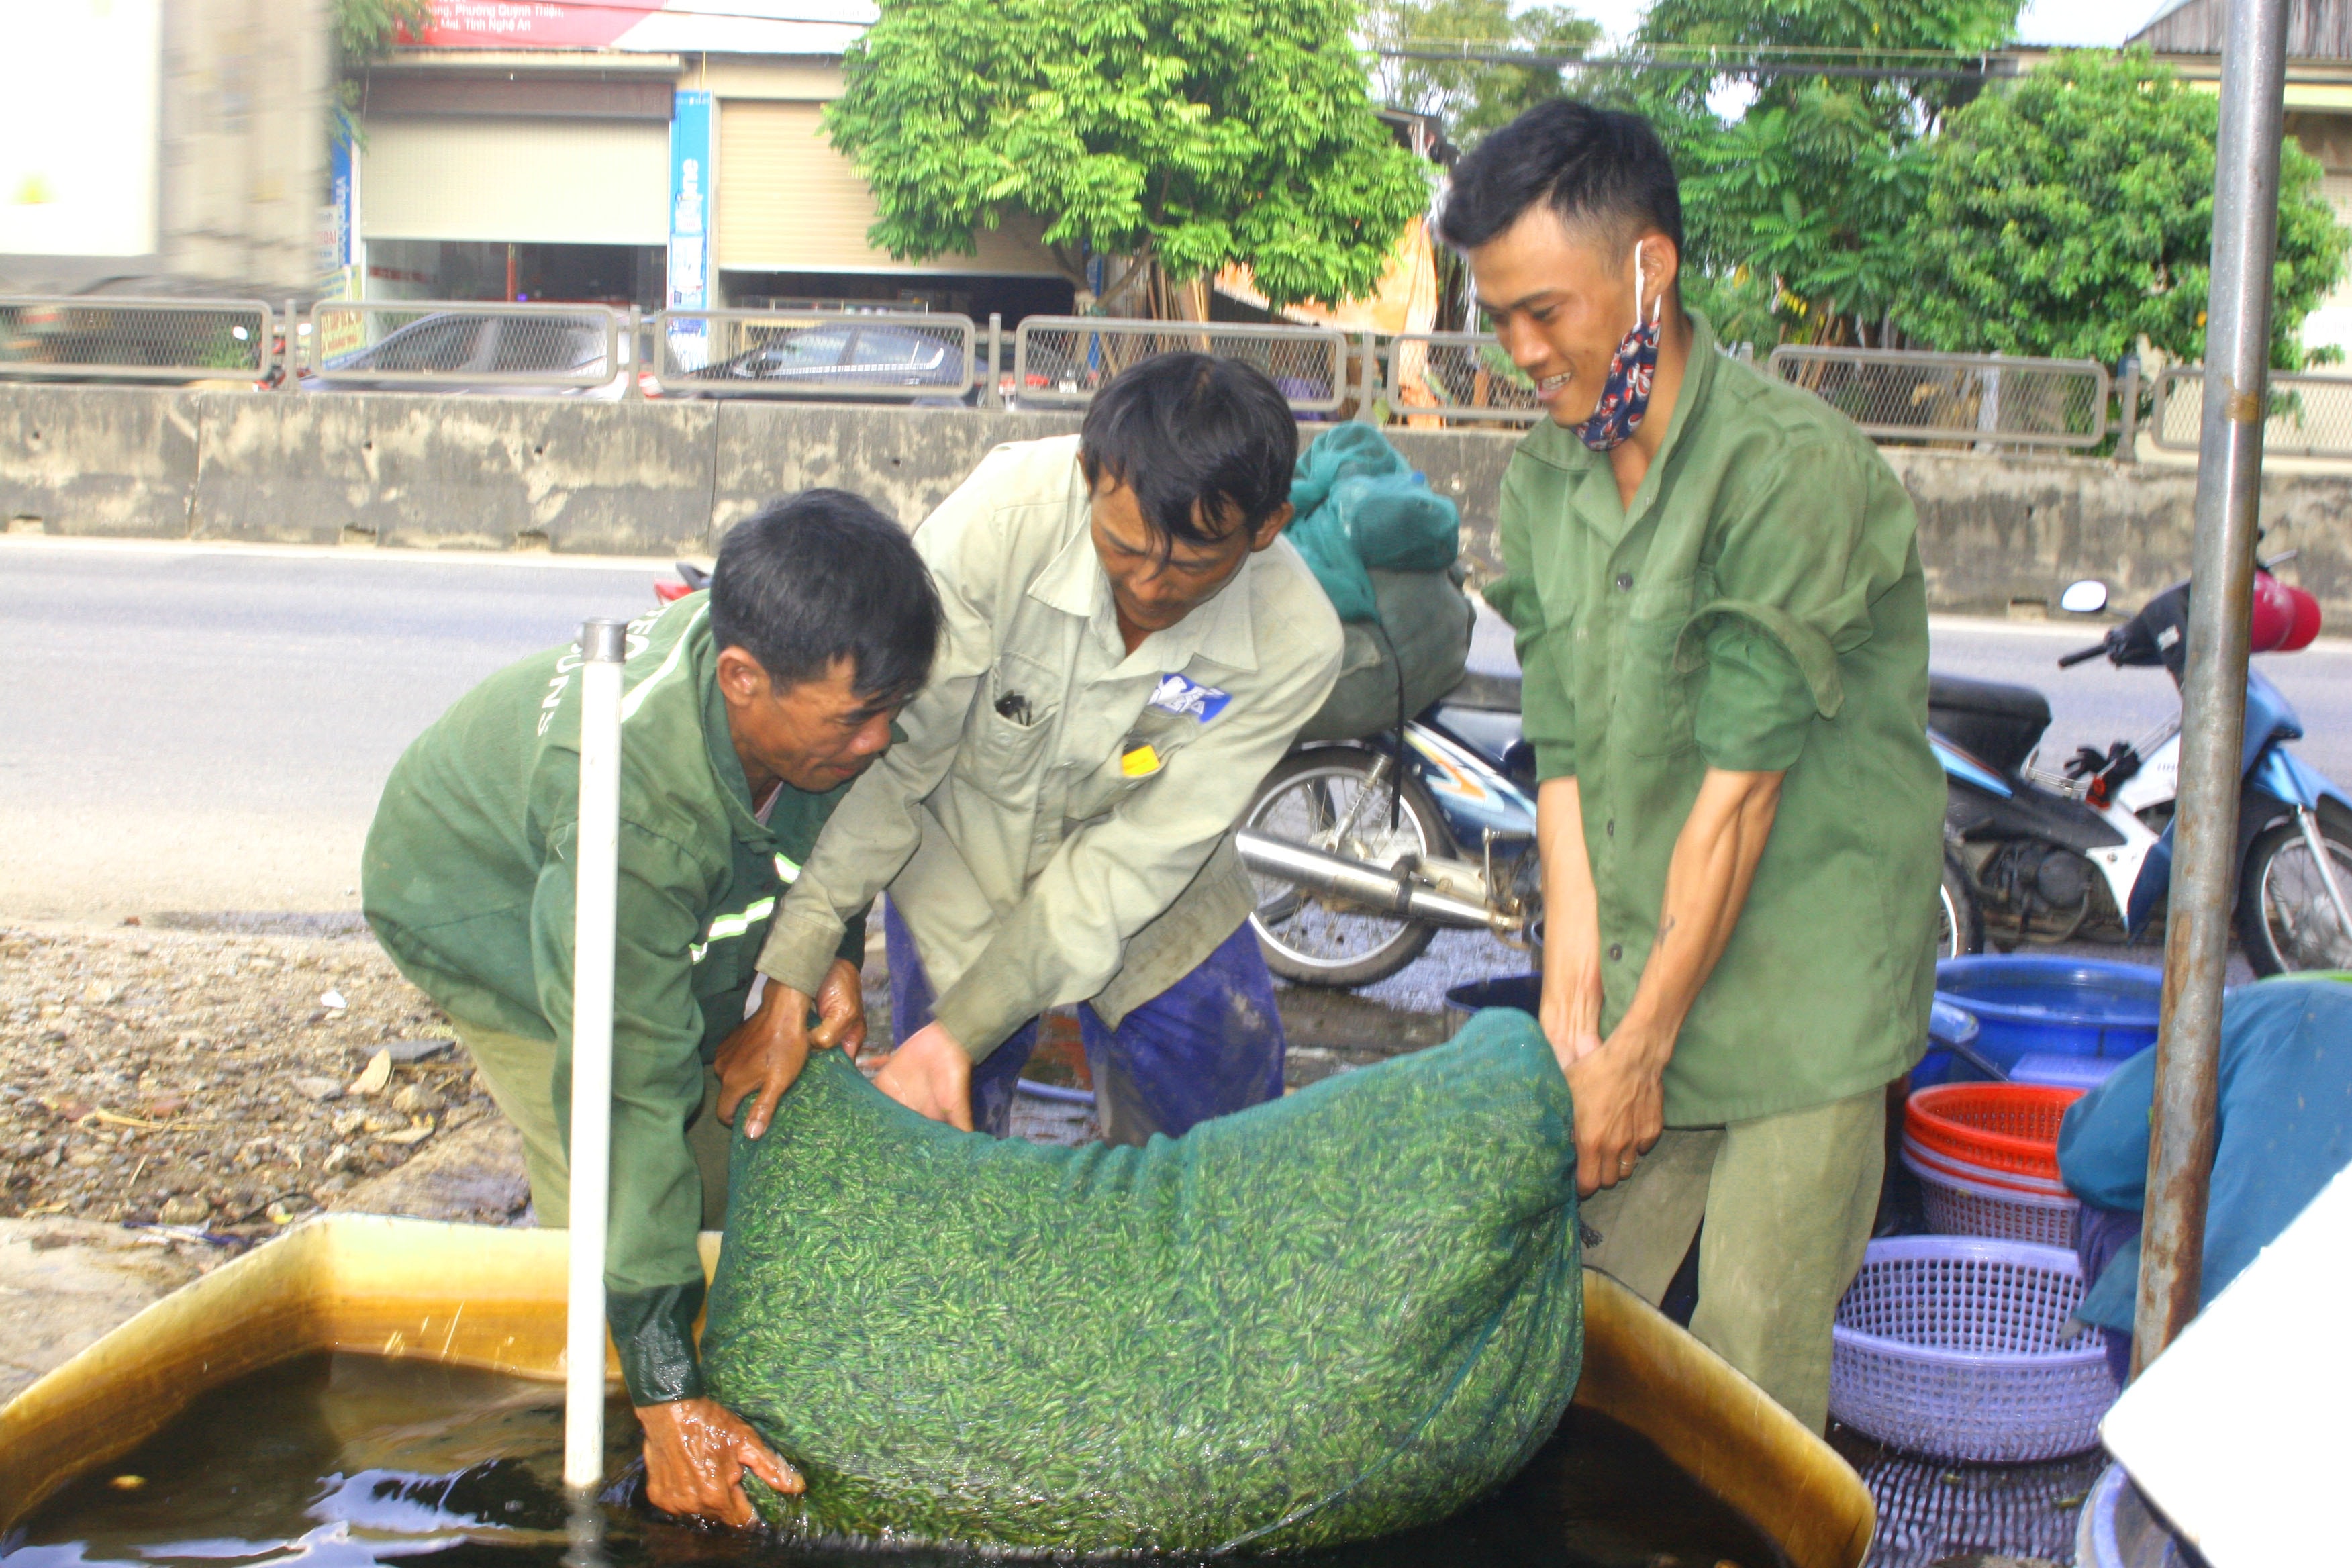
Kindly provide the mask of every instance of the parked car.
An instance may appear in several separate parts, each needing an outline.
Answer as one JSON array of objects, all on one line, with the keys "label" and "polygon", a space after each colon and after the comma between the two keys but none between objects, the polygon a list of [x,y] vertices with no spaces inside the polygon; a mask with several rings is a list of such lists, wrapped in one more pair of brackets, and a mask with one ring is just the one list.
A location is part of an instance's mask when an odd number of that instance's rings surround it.
[{"label": "parked car", "polygon": [[[261,353],[252,312],[234,304],[215,312],[201,308],[209,301],[253,299],[256,290],[228,281],[126,275],[100,280],[69,298],[0,306],[0,364],[39,366],[41,380],[105,382],[124,379],[123,370],[185,373],[129,376],[155,384],[251,386]],[[91,367],[86,375],[65,367]]]},{"label": "parked car", "polygon": [[784,332],[734,356],[669,379],[663,389],[667,396],[696,396],[707,386],[721,396],[772,391],[773,395],[855,399],[862,395],[903,400],[903,388],[936,388],[940,398],[976,402],[978,387],[965,385],[964,354],[955,339],[894,325],[829,322]]},{"label": "parked car", "polygon": [[[372,345],[334,355],[302,374],[303,391],[426,390],[442,395],[456,394],[570,396],[599,401],[617,400],[625,391],[631,346],[626,331],[610,336],[607,318],[601,310],[574,316],[435,310],[404,325]],[[502,377],[534,372],[579,375],[610,368],[610,377],[589,385],[483,378],[486,373]],[[405,379],[413,373],[432,373],[430,384]],[[608,341],[618,363],[606,360]],[[384,380],[385,372],[399,375],[400,380]]]}]

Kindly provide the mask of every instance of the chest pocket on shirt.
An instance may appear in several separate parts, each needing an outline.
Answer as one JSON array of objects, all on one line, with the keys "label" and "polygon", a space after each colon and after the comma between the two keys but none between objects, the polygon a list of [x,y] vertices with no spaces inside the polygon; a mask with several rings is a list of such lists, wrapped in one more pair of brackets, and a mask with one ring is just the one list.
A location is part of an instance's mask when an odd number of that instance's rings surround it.
[{"label": "chest pocket on shirt", "polygon": [[1622,658],[1612,723],[1628,754],[1647,757],[1672,756],[1695,746],[1695,677],[1675,668],[1676,650],[1693,605],[1694,579],[1685,576],[1639,592],[1622,633]]},{"label": "chest pocket on shirt", "polygon": [[[1195,740],[1206,726],[1192,716],[1147,705],[1108,757],[1092,772],[1073,783],[1066,815],[1075,823],[1106,815],[1131,795],[1151,783],[1166,767],[1172,756]],[[1147,745],[1156,764],[1148,772],[1130,774],[1126,771],[1126,758]]]},{"label": "chest pocket on shirt", "polygon": [[1033,796],[1045,752],[1055,730],[1060,693],[1059,678],[1042,666],[1014,655],[1001,658],[982,683],[979,700],[969,716],[952,771],[985,790],[992,797],[1011,805]]}]

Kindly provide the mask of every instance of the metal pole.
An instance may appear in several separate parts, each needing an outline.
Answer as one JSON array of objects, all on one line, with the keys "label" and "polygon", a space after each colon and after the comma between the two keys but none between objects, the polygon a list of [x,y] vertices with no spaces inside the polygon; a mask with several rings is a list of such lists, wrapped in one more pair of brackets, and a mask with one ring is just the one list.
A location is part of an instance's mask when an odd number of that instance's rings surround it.
[{"label": "metal pole", "polygon": [[2136,445],[2137,431],[2137,402],[2140,382],[2140,362],[2137,352],[2126,355],[2121,363],[2119,387],[2120,416],[2117,438],[2114,452],[2114,460],[2127,464],[2137,460]]},{"label": "metal pole", "polygon": [[621,760],[622,669],[625,652],[625,622],[598,617],[582,626],[580,782],[575,848],[576,875],[571,1110],[564,1483],[575,1491],[595,1489],[603,1478],[606,1317],[604,1279],[609,1200],[612,1033]]},{"label": "metal pole", "polygon": [[283,373],[278,383],[278,390],[287,393],[299,392],[299,372],[301,362],[300,341],[302,322],[295,300],[288,299],[285,302],[285,313],[283,331]]},{"label": "metal pole", "polygon": [[2230,936],[2253,563],[2268,371],[2287,0],[2232,0],[2225,35],[2194,542],[2175,854],[2133,1353],[2135,1374],[2157,1356],[2198,1311],[2208,1190],[2214,1150],[2221,1000]]},{"label": "metal pole", "polygon": [[624,401],[643,401],[643,384],[645,339],[643,312],[639,306],[632,304],[627,310],[625,329],[627,347],[622,368],[625,383],[623,392]]},{"label": "metal pole", "polygon": [[1001,312],[992,312],[989,318],[986,380],[980,400],[981,406],[991,409],[1003,408],[1001,353],[1002,350],[1003,321]]}]

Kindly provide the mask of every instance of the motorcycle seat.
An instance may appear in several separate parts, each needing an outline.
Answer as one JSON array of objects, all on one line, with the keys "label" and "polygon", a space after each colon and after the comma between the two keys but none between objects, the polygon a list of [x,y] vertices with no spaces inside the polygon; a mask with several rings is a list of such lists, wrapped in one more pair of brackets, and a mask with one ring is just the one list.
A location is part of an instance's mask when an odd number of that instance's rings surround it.
[{"label": "motorcycle seat", "polygon": [[2031,688],[1930,673],[1929,683],[1930,724],[1979,759],[2006,772],[2014,772],[2031,756],[2053,718],[2046,696]]},{"label": "motorcycle seat", "polygon": [[1517,673],[1507,675],[1473,671],[1465,675],[1463,680],[1439,700],[1439,705],[1485,711],[1517,713],[1521,710],[1522,679]]}]

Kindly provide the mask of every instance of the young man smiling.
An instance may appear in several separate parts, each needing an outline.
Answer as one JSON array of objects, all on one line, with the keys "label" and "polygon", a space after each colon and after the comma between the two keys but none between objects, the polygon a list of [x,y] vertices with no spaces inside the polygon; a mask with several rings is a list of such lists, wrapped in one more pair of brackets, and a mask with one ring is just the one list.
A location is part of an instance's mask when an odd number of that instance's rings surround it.
[{"label": "young man smiling", "polygon": [[1505,479],[1498,535],[1507,573],[1486,595],[1517,630],[1527,731],[1539,759],[1538,834],[1548,914],[1541,1019],[1572,1087],[1584,1216],[1602,1238],[1587,1260],[1657,1300],[1704,1219],[1695,1332],[1814,1429],[1825,1423],[1832,1310],[1861,1262],[1880,1188],[1885,1089],[1922,1054],[1931,991],[1945,785],[1925,740],[1927,623],[1914,513],[1902,487],[1865,438],[1827,405],[1721,354],[1705,317],[1680,306],[1681,213],[1675,174],[1654,132],[1639,117],[1555,100],[1493,134],[1456,168],[1440,230],[1469,260],[1480,304],[1549,414],[1521,443]]},{"label": "young man smiling", "polygon": [[756,1137],[801,1058],[806,1007],[849,919],[886,887],[896,1052],[875,1082],[925,1116],[1002,1133],[1040,1015],[1055,1005],[1085,1002],[1081,1020],[1106,1137],[1136,1143],[1281,1094],[1283,1043],[1270,978],[1245,921],[1254,901],[1229,834],[1257,784],[1333,687],[1341,657],[1340,625],[1315,578],[1284,539],[1297,426],[1279,391],[1254,368],[1181,353],[1129,368],[1095,397],[1079,436],[1007,445],[992,452],[915,535],[945,605],[946,632],[929,685],[904,710],[904,739],[845,799],[777,915],[759,965],[772,979],[761,1012],[725,1047],[729,1076],[766,1079],[745,1129]]}]

